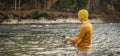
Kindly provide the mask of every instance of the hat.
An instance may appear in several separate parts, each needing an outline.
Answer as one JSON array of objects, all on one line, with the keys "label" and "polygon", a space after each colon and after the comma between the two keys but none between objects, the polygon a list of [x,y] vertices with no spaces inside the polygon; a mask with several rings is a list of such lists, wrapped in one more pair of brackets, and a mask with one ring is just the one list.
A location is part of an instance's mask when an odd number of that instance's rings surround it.
[{"label": "hat", "polygon": [[88,16],[89,14],[87,10],[83,9],[81,10],[79,10],[78,15],[79,18],[83,20],[88,20]]}]

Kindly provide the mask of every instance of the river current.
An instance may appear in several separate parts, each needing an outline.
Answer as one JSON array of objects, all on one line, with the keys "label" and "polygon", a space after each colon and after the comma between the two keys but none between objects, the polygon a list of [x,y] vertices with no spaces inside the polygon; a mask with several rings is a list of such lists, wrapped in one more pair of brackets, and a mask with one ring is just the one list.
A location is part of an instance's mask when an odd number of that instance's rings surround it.
[{"label": "river current", "polygon": [[[66,44],[65,45],[63,36],[76,37],[77,34],[81,25],[82,24],[28,24],[24,25],[16,24],[12,25],[12,24],[10,25],[0,25],[0,56],[75,56],[76,50],[76,48],[68,44]],[[120,23],[105,23],[101,24],[93,24],[94,30],[91,46],[91,48],[90,52],[89,52],[91,56],[120,56]]]}]

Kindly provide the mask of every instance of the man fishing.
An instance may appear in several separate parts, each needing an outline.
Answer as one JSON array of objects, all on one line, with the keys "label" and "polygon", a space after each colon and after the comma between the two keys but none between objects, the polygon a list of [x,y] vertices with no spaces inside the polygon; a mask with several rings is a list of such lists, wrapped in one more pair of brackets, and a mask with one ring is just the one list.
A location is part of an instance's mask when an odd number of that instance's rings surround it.
[{"label": "man fishing", "polygon": [[93,28],[92,24],[88,21],[88,18],[89,14],[87,10],[83,9],[79,11],[78,14],[78,18],[79,20],[82,24],[80,28],[79,32],[76,38],[74,38],[66,37],[65,40],[69,41],[73,44],[71,45],[75,45],[77,48],[77,52],[78,50],[77,55],[78,56],[89,56],[88,51],[90,50],[90,46],[92,38],[93,32]]}]

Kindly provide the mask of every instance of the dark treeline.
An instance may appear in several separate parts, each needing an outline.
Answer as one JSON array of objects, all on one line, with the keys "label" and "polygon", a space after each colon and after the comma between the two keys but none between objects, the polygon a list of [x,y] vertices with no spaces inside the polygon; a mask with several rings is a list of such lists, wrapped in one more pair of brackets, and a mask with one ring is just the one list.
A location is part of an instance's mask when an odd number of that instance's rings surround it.
[{"label": "dark treeline", "polygon": [[64,11],[73,12],[77,12],[79,9],[86,8],[89,3],[87,2],[90,1],[90,3],[89,8],[91,12],[100,12],[102,11],[107,12],[111,11],[112,12],[117,12],[115,11],[120,12],[120,6],[119,8],[120,4],[120,0],[0,0],[0,10],[3,11],[7,10],[8,11],[12,10],[13,11],[18,9],[29,10],[35,10],[37,9],[41,10],[45,10],[60,11]]},{"label": "dark treeline", "polygon": [[79,11],[77,10],[84,9],[88,9],[90,13],[90,14],[101,15],[105,15],[104,20],[109,21],[107,20],[112,19],[112,21],[119,21],[120,13],[120,0],[0,0],[0,22],[1,22],[7,19],[7,21],[12,18],[14,19],[16,18],[20,20],[23,19],[41,19],[39,18],[44,17],[51,20],[52,19],[56,20],[54,19],[61,17],[66,18],[71,16],[76,17],[77,15],[75,14]]}]

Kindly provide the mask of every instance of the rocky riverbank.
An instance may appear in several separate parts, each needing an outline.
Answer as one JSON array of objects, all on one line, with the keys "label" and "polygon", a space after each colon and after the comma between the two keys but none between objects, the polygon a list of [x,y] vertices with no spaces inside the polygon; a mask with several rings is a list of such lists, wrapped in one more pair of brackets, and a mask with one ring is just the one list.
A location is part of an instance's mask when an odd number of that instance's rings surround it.
[{"label": "rocky riverbank", "polygon": [[[0,24],[34,24],[47,23],[80,23],[78,19],[76,18],[70,18],[62,19],[64,18],[59,18],[55,20],[47,20],[43,18],[43,19],[36,20],[32,19],[25,19],[20,21],[16,19],[10,19],[9,22],[5,21]],[[89,20],[91,23],[104,23],[104,21],[100,19],[93,19]]]},{"label": "rocky riverbank", "polygon": [[[20,11],[16,12],[15,11],[13,12],[0,12],[0,24],[27,24],[36,23],[34,24],[43,23],[80,23],[77,18],[77,15],[75,13],[71,13],[59,12],[52,12],[40,11],[34,10],[36,11],[24,11],[18,12]],[[111,14],[107,15],[104,15],[90,14],[89,18],[90,20],[90,22],[95,23],[119,23],[120,21],[119,19],[120,17],[119,15],[111,15],[113,14],[109,15]]]}]

